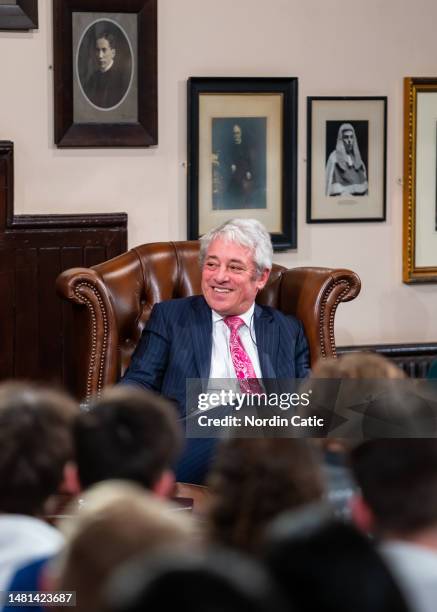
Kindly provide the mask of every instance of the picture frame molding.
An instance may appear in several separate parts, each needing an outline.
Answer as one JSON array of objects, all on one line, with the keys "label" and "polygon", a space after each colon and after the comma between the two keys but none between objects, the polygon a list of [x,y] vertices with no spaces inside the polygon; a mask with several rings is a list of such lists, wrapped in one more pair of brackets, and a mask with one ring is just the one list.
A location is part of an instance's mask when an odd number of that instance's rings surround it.
[{"label": "picture frame molding", "polygon": [[0,31],[4,30],[13,31],[26,31],[34,29],[38,29],[38,0],[16,0],[15,3],[4,4],[0,5]]},{"label": "picture frame molding", "polygon": [[[97,147],[147,147],[156,145],[158,141],[157,63],[157,0],[53,0],[53,43],[54,65],[54,141],[58,148]],[[75,123],[73,113],[73,47],[72,16],[74,12],[133,13],[137,15],[138,46],[137,58],[138,64],[138,121],[130,123],[105,122],[99,123]]]},{"label": "picture frame molding", "polygon": [[[387,214],[387,96],[307,96],[307,165],[306,184],[307,190],[306,220],[308,224],[319,223],[352,223],[375,222],[385,222]],[[312,174],[312,162],[313,136],[312,131],[313,103],[319,101],[336,101],[340,102],[357,101],[381,101],[383,104],[383,132],[382,157],[383,161],[382,178],[382,185],[381,190],[382,194],[381,215],[374,217],[357,217],[353,218],[347,217],[314,218],[313,213],[312,198],[313,194],[312,183],[313,179]]]},{"label": "picture frame molding", "polygon": [[[187,227],[188,239],[195,240],[199,238],[199,122],[199,99],[202,94],[244,95],[275,94],[282,94],[281,140],[280,147],[282,156],[281,179],[281,232],[271,233],[273,247],[275,251],[280,251],[297,248],[297,121],[298,81],[297,77],[189,77],[187,84],[187,158],[188,162],[187,185]],[[257,208],[252,208],[253,217],[257,218]],[[229,209],[230,217],[233,209]]]},{"label": "picture frame molding", "polygon": [[[403,182],[403,266],[402,279],[405,284],[437,282],[437,253],[434,266],[421,266],[416,263],[416,251],[419,243],[416,236],[418,215],[422,212],[422,205],[417,196],[417,171],[418,143],[417,126],[418,120],[417,93],[437,93],[437,77],[404,77],[404,154],[403,167],[404,171]],[[435,139],[434,144],[437,151],[437,130],[435,125],[434,128]],[[437,195],[434,189],[434,205],[437,210]],[[435,224],[433,228],[437,231]]]}]

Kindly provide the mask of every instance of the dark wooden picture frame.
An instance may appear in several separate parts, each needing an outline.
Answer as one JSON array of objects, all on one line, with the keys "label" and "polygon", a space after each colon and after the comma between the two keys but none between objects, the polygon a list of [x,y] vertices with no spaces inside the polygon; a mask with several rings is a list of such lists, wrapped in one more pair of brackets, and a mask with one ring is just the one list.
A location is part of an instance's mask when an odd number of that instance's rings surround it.
[{"label": "dark wooden picture frame", "polygon": [[[53,0],[54,72],[54,140],[58,147],[145,147],[156,145],[158,141],[157,82],[157,0]],[[125,32],[116,19],[135,19],[134,33],[136,40],[136,53],[132,51],[132,47],[128,37],[132,65],[135,65],[135,78],[132,70],[129,86],[128,102],[134,110],[128,119],[115,106],[111,108],[96,107],[86,98],[77,93],[77,85],[80,81],[76,68],[85,29],[90,30],[92,26],[98,22],[112,22],[115,28]],[[78,15],[92,16],[101,14],[101,18],[91,22],[84,30],[75,54],[73,49],[74,41],[73,19]],[[84,98],[94,116],[89,120],[86,115],[79,120],[75,116],[79,109],[78,99],[82,104]],[[125,102],[125,95],[117,106],[121,108]]]},{"label": "dark wooden picture frame", "polygon": [[17,0],[14,2],[0,5],[0,30],[7,30],[24,31],[38,28],[38,0]]},{"label": "dark wooden picture frame", "polygon": [[[386,166],[387,144],[387,97],[307,97],[307,223],[328,223],[381,222],[386,220]],[[352,152],[348,155],[340,133],[350,135]]]},{"label": "dark wooden picture frame", "polygon": [[[297,119],[298,79],[294,77],[257,78],[249,77],[191,77],[188,81],[188,175],[187,202],[188,239],[195,239],[219,223],[233,216],[254,217],[263,223],[271,234],[274,250],[292,249],[297,247]],[[232,155],[240,156],[238,161],[232,160]]]}]

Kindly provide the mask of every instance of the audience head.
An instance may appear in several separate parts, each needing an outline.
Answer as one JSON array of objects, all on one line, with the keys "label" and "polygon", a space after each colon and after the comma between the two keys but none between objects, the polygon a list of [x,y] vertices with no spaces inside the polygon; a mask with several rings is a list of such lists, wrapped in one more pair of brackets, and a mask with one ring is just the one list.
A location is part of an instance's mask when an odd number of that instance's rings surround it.
[{"label": "audience head", "polygon": [[362,494],[354,501],[353,512],[355,520],[362,529],[373,532],[384,537],[408,537],[430,528],[437,529],[437,439],[378,439],[365,441],[350,452],[350,460],[352,471]]},{"label": "audience head", "polygon": [[55,574],[53,587],[57,590],[76,591],[76,612],[100,611],[104,609],[101,598],[101,593],[104,582],[110,574],[119,564],[136,555],[147,551],[155,553],[160,549],[169,548],[188,547],[192,542],[194,533],[190,516],[183,512],[174,510],[172,506],[150,494],[137,484],[120,481],[109,481],[92,486],[83,496],[81,508],[77,514],[63,520],[60,527],[66,537],[66,547],[58,562],[58,567],[53,566],[51,571]]},{"label": "audience head", "polygon": [[[358,402],[372,395],[378,396],[382,386],[388,391],[391,385],[379,382],[386,379],[392,381],[406,379],[405,373],[392,362],[386,358],[375,353],[358,352],[341,355],[337,358],[319,359],[315,365],[309,378],[304,384],[305,390],[308,386],[313,392],[313,400],[318,397],[318,414],[325,416],[326,435],[330,430],[331,422],[334,422],[333,408],[335,405],[335,414],[343,413],[342,408],[350,408],[352,397],[356,397]],[[338,452],[346,450],[356,443],[356,429],[352,426],[349,430],[350,439],[329,437],[320,442],[327,450]],[[372,437],[375,433],[375,422],[370,417],[361,421],[360,438],[364,434]],[[376,413],[381,411],[381,405],[374,403],[366,408],[367,417],[378,416]],[[383,434],[384,419],[377,419],[376,425],[380,430],[379,435]],[[337,381],[347,381],[343,387],[343,393],[340,397]],[[390,397],[387,406],[389,410],[393,402],[393,394],[390,390]],[[396,383],[390,383],[396,392]],[[394,417],[400,417],[396,409]],[[332,379],[332,385],[325,382]],[[314,410],[313,404],[307,410]],[[343,406],[344,401],[348,402],[348,406]],[[395,401],[400,398],[396,395]],[[352,413],[348,412],[349,418]],[[385,418],[389,415],[384,413]],[[357,411],[353,414],[359,415]]]},{"label": "audience head", "polygon": [[124,479],[134,481],[164,497],[170,495],[174,482],[172,467],[177,458],[182,446],[182,435],[174,407],[166,400],[150,392],[134,387],[121,385],[105,391],[102,397],[89,406],[88,410],[80,415],[75,430],[77,461],[80,481],[84,488],[106,479]]},{"label": "audience head", "polygon": [[386,358],[375,353],[358,352],[341,355],[337,358],[319,359],[313,369],[311,375],[311,379],[383,379],[403,379],[406,377],[405,373],[392,362]]},{"label": "audience head", "polygon": [[138,612],[146,610],[176,609],[180,612],[278,612],[282,611],[293,612],[280,598],[276,587],[267,573],[260,565],[240,554],[223,549],[214,549],[205,554],[197,554],[161,555],[152,559],[150,556],[128,563],[113,577],[107,596],[113,612]]},{"label": "audience head", "polygon": [[209,480],[212,496],[209,520],[209,527],[212,540],[218,543],[254,553],[258,551],[268,522],[284,510],[294,508],[320,499],[323,493],[322,482],[317,461],[310,446],[303,440],[279,438],[246,439],[236,438],[223,443],[219,449],[216,461],[212,469]]},{"label": "audience head", "polygon": [[407,612],[407,608],[395,581],[371,541],[352,526],[331,516],[329,510],[319,506],[314,506],[298,512],[285,514],[272,524],[266,549],[266,559],[267,565],[290,603],[302,612],[318,610],[325,612]]},{"label": "audience head", "polygon": [[49,498],[57,492],[64,478],[68,462],[73,459],[73,423],[79,412],[77,404],[66,394],[29,383],[7,382],[0,385],[0,512],[31,515],[35,516],[44,512],[44,507]]}]

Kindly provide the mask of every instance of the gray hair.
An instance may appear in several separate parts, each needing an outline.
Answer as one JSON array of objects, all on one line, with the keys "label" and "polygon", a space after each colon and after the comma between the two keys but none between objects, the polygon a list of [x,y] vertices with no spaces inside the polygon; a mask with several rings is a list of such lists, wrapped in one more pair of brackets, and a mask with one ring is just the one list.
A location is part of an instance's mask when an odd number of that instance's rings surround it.
[{"label": "gray hair", "polygon": [[271,269],[272,265],[273,250],[270,235],[262,224],[257,219],[252,219],[234,218],[209,231],[200,238],[200,260],[201,266],[203,266],[208,248],[212,241],[219,237],[227,241],[236,243],[242,246],[250,248],[253,252],[253,257],[257,272],[260,276],[265,269]]}]

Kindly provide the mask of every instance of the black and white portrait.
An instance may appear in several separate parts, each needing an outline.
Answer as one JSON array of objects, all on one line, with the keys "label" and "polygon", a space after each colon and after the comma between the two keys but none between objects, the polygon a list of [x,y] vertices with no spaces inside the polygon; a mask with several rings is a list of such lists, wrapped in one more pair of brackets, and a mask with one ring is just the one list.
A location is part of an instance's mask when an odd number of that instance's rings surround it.
[{"label": "black and white portrait", "polygon": [[212,180],[213,210],[228,209],[259,209],[266,208],[266,125],[267,121],[265,117],[227,117],[225,118],[212,118]]},{"label": "black and white portrait", "polygon": [[78,46],[77,59],[77,77],[81,92],[89,104],[102,111],[115,109],[122,103],[128,94],[132,83],[134,59],[130,42],[128,36],[120,24],[107,18],[94,21],[84,30]]},{"label": "black and white portrait", "polygon": [[354,196],[361,196],[368,195],[369,189],[367,172],[368,162],[368,120],[345,120],[343,121],[326,121],[326,168],[325,177],[326,181],[325,190],[326,196],[338,197],[343,195]]}]

